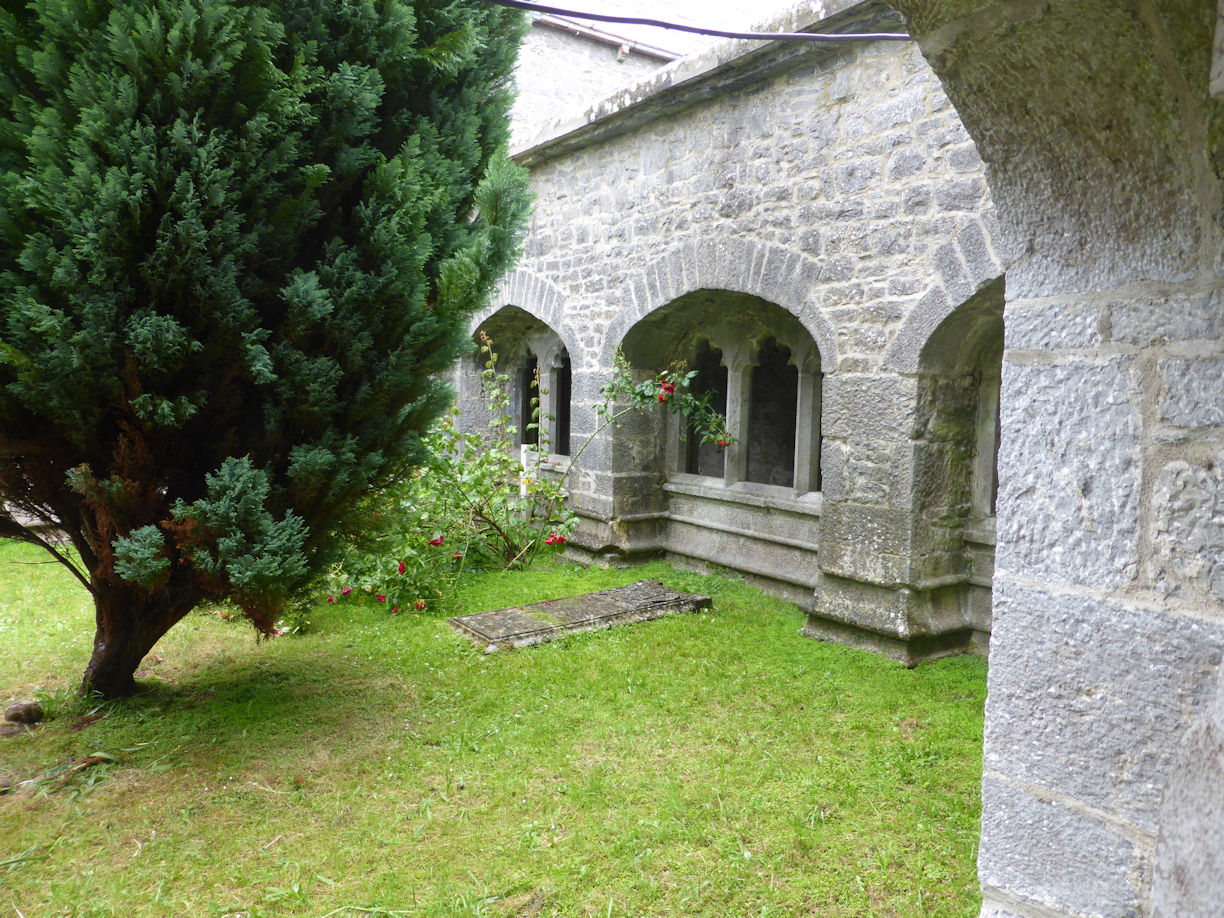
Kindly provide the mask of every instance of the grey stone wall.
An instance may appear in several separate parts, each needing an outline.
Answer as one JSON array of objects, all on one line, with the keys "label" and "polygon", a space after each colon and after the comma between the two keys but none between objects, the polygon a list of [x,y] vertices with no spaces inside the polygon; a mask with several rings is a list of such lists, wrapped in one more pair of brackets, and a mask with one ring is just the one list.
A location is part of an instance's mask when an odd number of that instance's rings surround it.
[{"label": "grey stone wall", "polygon": [[[983,645],[988,624],[993,522],[975,517],[971,497],[981,367],[922,359],[932,335],[985,297],[1002,309],[998,229],[980,158],[938,81],[913,44],[884,42],[831,46],[724,42],[705,54],[681,60],[556,125],[552,134],[516,154],[529,167],[537,204],[520,265],[476,323],[497,323],[506,306],[523,310],[554,331],[573,362],[573,439],[579,444],[597,428],[593,407],[621,344],[644,376],[692,354],[699,339],[719,348],[729,369],[729,416],[737,430],[750,420],[753,365],[770,335],[788,348],[799,377],[793,486],[747,482],[751,441],[728,448],[723,477],[685,475],[679,456],[680,429],[664,415],[632,419],[591,444],[566,480],[583,523],[571,544],[587,557],[630,558],[662,554],[684,564],[726,566],[807,605],[811,635],[853,641],[907,660]],[[896,30],[896,15],[883,4],[843,2],[800,7],[774,24],[781,31],[812,26]],[[942,421],[959,411],[969,419],[959,426]]]},{"label": "grey stone wall", "polygon": [[563,30],[536,20],[524,40],[515,72],[517,96],[511,115],[512,145],[525,145],[552,121],[595,102],[623,86],[643,79],[668,62],[632,49],[624,55],[617,46]]},{"label": "grey stone wall", "polygon": [[1220,661],[1224,651],[1224,595],[1220,570],[1224,525],[1224,251],[1221,229],[1224,206],[1224,108],[1208,91],[1216,6],[1209,2],[1141,2],[1128,6],[1073,1],[1037,8],[1027,4],[898,0],[988,163],[1006,250],[1017,255],[1007,274],[1005,351],[1002,364],[1000,484],[979,867],[986,917],[1219,915],[1224,841],[1220,819]]}]

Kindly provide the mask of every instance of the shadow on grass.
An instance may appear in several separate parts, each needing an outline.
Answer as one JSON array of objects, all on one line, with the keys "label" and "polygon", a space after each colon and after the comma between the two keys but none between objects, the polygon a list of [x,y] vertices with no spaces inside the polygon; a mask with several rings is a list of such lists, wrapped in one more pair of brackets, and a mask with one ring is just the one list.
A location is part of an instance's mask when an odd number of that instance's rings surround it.
[{"label": "shadow on grass", "polygon": [[135,696],[102,704],[103,718],[85,728],[79,742],[133,750],[126,763],[140,769],[145,759],[144,747],[164,758],[170,746],[178,763],[214,766],[220,761],[250,758],[290,760],[309,755],[323,743],[332,748],[364,747],[372,736],[391,730],[416,696],[382,668],[364,673],[322,654],[297,655],[207,663],[183,672],[174,684],[155,679],[141,682],[143,690]]}]

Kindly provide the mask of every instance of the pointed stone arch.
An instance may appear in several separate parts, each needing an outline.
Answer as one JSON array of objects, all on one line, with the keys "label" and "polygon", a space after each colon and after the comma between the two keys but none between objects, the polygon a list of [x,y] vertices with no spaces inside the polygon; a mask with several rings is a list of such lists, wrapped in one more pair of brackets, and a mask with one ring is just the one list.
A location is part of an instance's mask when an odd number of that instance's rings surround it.
[{"label": "pointed stone arch", "polygon": [[997,300],[1001,307],[1005,277],[1001,270],[996,276],[979,284],[970,295],[956,298],[943,286],[938,285],[925,295],[905,318],[884,357],[882,369],[908,375],[918,373],[933,337],[949,317],[971,303]]},{"label": "pointed stone arch", "polygon": [[[566,323],[566,300],[558,287],[539,275],[520,269],[503,279],[494,294],[490,305],[473,316],[470,328],[474,337],[488,329],[499,358],[498,369],[511,377],[509,409],[519,433],[519,443],[534,447],[546,446],[549,454],[569,455],[572,412],[572,370],[576,333]],[[485,420],[486,408],[481,402],[481,374],[486,356],[478,351],[463,362],[459,382],[460,400],[469,406],[469,412],[478,420]]]},{"label": "pointed stone arch", "polygon": [[490,301],[490,305],[473,315],[469,328],[474,336],[480,326],[507,306],[514,306],[541,322],[555,332],[573,359],[577,359],[581,352],[577,347],[578,340],[576,330],[567,321],[568,314],[566,296],[557,285],[532,271],[520,268],[505,277],[498,285]]},{"label": "pointed stone arch", "polygon": [[736,238],[720,238],[687,242],[669,249],[643,271],[623,298],[623,307],[605,334],[601,362],[611,365],[613,351],[621,345],[629,331],[650,314],[684,296],[704,289],[746,294],[773,303],[791,314],[800,322],[816,344],[823,366],[832,369],[838,364],[834,326],[811,296],[822,276],[822,263],[781,246]]}]

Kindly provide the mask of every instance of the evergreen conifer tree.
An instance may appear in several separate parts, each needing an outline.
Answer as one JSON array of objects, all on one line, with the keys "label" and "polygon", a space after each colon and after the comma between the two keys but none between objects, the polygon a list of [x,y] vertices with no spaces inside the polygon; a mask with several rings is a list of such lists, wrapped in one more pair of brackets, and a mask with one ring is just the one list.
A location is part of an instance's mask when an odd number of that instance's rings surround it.
[{"label": "evergreen conifer tree", "polygon": [[[97,633],[82,687],[110,697],[132,692],[137,664],[167,630],[201,602],[231,598],[267,633],[283,608],[328,562],[341,534],[360,526],[359,501],[401,477],[420,456],[420,436],[450,396],[437,377],[460,354],[468,316],[513,259],[528,201],[524,177],[505,157],[511,71],[523,25],[521,15],[468,0],[34,0],[0,10],[0,533],[44,545],[92,591]],[[80,560],[60,545],[49,532],[65,533]]]}]

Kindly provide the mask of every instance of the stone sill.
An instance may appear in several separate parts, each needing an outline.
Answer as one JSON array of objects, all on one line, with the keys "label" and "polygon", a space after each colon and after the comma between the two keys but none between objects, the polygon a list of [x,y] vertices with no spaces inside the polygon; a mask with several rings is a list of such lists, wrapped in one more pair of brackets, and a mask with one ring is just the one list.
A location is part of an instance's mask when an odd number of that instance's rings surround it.
[{"label": "stone sill", "polygon": [[722,479],[685,473],[672,474],[663,485],[664,492],[710,499],[740,505],[779,510],[816,517],[820,517],[823,497],[818,491],[798,494],[791,488],[748,482],[737,482],[728,486]]},{"label": "stone sill", "polygon": [[994,547],[996,543],[996,517],[992,516],[967,521],[964,527],[963,538],[967,542]]},{"label": "stone sill", "polygon": [[551,454],[541,460],[538,467],[542,470],[551,473],[562,475],[566,474],[570,467],[572,461],[571,456],[562,454]]}]

